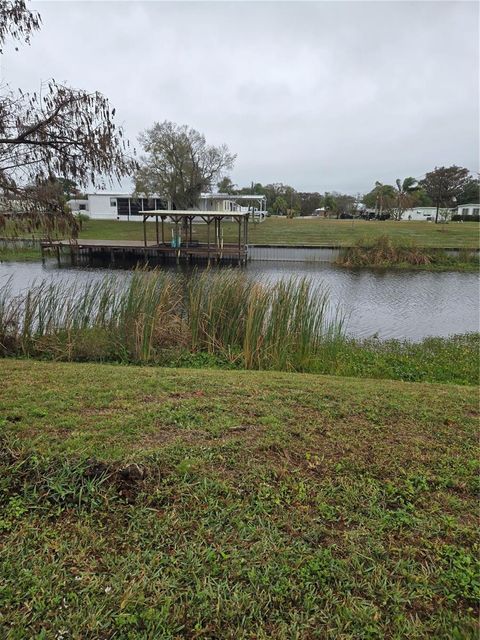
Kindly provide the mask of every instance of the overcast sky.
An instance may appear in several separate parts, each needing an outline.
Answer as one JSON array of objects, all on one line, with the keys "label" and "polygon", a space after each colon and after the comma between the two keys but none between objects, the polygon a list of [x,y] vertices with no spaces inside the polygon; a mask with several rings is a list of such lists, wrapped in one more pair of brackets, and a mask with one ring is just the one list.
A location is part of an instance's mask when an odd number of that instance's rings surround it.
[{"label": "overcast sky", "polygon": [[475,2],[221,2],[63,2],[32,2],[42,15],[43,27],[18,53],[9,48],[1,61],[3,80],[25,90],[34,90],[51,77],[75,87],[102,91],[110,100],[131,141],[135,143],[139,132],[154,122],[167,119],[199,129],[212,144],[225,142],[238,157],[232,175],[233,182],[243,186],[252,182],[286,182],[299,190],[338,191],[353,193],[369,191],[376,179],[387,182],[410,175],[418,177],[435,166],[457,164],[478,172],[479,152],[479,5]]}]

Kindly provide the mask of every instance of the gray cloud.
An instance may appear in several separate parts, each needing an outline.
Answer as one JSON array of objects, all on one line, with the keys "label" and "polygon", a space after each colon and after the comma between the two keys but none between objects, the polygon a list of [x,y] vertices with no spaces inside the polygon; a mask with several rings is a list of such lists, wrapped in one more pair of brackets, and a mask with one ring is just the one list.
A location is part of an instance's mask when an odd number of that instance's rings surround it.
[{"label": "gray cloud", "polygon": [[211,143],[226,142],[238,157],[232,177],[236,183],[283,181],[303,190],[338,190],[354,193],[369,190],[375,180],[390,181],[408,175],[419,176],[437,165],[459,164],[478,171],[479,145],[479,85],[478,4],[473,2],[294,2],[284,3],[40,2],[32,4],[42,13],[43,29],[16,53],[10,47],[2,60],[2,79],[24,89],[35,89],[50,76],[76,87],[99,90],[109,97],[132,142],[155,120],[169,119],[190,125],[203,132]]}]

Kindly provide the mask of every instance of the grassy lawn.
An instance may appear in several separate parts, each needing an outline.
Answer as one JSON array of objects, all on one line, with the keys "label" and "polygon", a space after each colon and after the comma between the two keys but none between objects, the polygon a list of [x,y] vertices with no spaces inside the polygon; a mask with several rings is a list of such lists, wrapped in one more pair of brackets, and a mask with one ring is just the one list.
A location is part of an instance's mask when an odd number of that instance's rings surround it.
[{"label": "grassy lawn", "polygon": [[277,373],[177,369],[3,360],[0,393],[1,455],[0,492],[0,634],[2,638],[155,639],[193,638],[212,639],[416,638],[461,639],[478,637],[477,486],[478,397],[476,388]]},{"label": "grassy lawn", "polygon": [[[397,240],[413,241],[421,247],[460,247],[477,248],[479,244],[479,223],[451,223],[447,225],[437,225],[427,222],[408,222],[340,220],[304,219],[299,218],[291,220],[273,217],[260,224],[249,224],[249,244],[328,245],[350,246],[360,240],[371,241],[386,234]],[[86,239],[102,239],[143,240],[142,222],[110,221],[90,220],[85,223],[79,237]],[[224,241],[237,242],[238,226],[234,223],[224,223]],[[194,225],[194,237],[199,240],[206,240],[206,225]],[[152,241],[155,237],[155,223],[148,223],[148,236]],[[167,226],[167,238],[170,239],[171,233]]]}]

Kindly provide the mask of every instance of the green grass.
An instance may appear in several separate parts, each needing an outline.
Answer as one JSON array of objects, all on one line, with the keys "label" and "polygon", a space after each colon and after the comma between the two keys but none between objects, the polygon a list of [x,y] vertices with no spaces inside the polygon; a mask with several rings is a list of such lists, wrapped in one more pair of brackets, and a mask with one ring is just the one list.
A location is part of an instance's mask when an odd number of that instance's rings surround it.
[{"label": "green grass", "polygon": [[4,360],[0,390],[2,450],[0,458],[0,635],[7,640],[30,638],[115,639],[159,638],[246,639],[465,639],[478,637],[477,610],[479,593],[477,492],[478,488],[478,400],[475,388],[326,377],[301,374],[176,369]]},{"label": "green grass", "polygon": [[[379,221],[306,219],[298,218],[290,220],[282,217],[272,217],[260,224],[250,224],[249,244],[299,245],[351,247],[357,245],[368,246],[374,243],[383,236],[388,236],[392,242],[401,245],[413,244],[420,248],[453,248],[476,249],[480,246],[479,223],[455,223],[435,225],[427,222],[407,222]],[[83,222],[79,239],[116,240],[143,240],[143,224],[139,221],[105,221],[89,219]],[[35,249],[21,249],[13,251],[0,246],[0,261],[29,260],[40,260],[40,252]],[[441,263],[418,265],[414,267],[432,270],[471,270],[476,268],[469,259],[463,262],[450,258]],[[238,242],[238,224],[225,222],[223,226],[225,242]],[[199,224],[193,226],[193,240],[206,241],[206,226]],[[147,225],[147,236],[150,241],[155,241],[155,223],[150,221]],[[402,268],[413,268],[408,261],[402,264],[386,265]],[[166,240],[170,238],[170,225],[165,224]]]},{"label": "green grass", "polygon": [[[443,337],[428,337],[419,342],[392,339],[388,340],[380,340],[375,337],[363,340],[348,338],[338,339],[331,344],[327,344],[312,364],[310,372],[330,375],[363,378],[398,380],[412,382],[447,383],[461,385],[475,385],[480,383],[479,359],[480,351],[480,333],[470,333]],[[205,352],[182,352],[177,357],[173,356],[168,360],[163,362],[165,366],[201,368],[239,368],[238,364],[232,363],[225,359]]]},{"label": "green grass", "polygon": [[415,382],[435,382],[473,385],[480,383],[480,374],[478,365],[480,350],[480,334],[472,333],[447,337],[429,337],[419,342],[392,340],[381,341],[375,338],[364,340],[349,339],[337,343],[333,361],[323,368],[319,365],[318,372],[344,376],[391,379]]},{"label": "green grass", "polygon": [[37,261],[41,260],[41,252],[39,248],[33,247],[21,247],[15,248],[11,247],[7,247],[0,245],[0,262],[18,262],[16,261],[24,262]]},{"label": "green grass", "polygon": [[[297,218],[291,219],[271,217],[262,223],[249,225],[249,244],[320,245],[351,246],[360,240],[371,241],[385,234],[401,241],[413,241],[420,247],[452,247],[479,248],[479,223],[451,223],[447,225],[422,222],[365,221],[308,219]],[[88,220],[84,222],[80,237],[86,239],[133,240],[143,240],[142,222]],[[225,242],[236,242],[238,237],[238,224],[225,222],[223,226]],[[206,225],[194,225],[194,239],[206,241]],[[155,223],[147,224],[149,239],[155,240]],[[166,238],[170,240],[170,232],[166,224],[167,232]]]}]

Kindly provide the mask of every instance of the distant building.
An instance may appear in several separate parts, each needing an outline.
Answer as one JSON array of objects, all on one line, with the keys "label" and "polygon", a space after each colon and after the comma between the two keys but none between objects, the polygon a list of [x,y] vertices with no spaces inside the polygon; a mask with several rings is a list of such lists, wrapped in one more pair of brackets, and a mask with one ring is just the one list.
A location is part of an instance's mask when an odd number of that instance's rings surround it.
[{"label": "distant building", "polygon": [[435,221],[436,211],[437,211],[436,207],[416,207],[405,210],[402,216],[402,220],[407,221]]},{"label": "distant building", "polygon": [[[417,207],[415,208],[407,209],[402,216],[402,220],[421,221],[435,221],[437,211],[437,207]],[[469,203],[471,204],[467,204],[459,205],[456,209],[452,209],[450,213],[462,216],[471,216],[480,215],[480,204]]]},{"label": "distant building", "polygon": [[476,203],[472,203],[468,204],[463,204],[458,206],[457,210],[457,214],[463,216],[471,216],[480,215],[480,204]]},{"label": "distant building", "polygon": [[72,199],[67,202],[67,204],[72,212],[75,213],[83,212],[87,213],[88,211],[88,199]]},{"label": "distant building", "polygon": [[[126,193],[110,192],[87,193],[87,200],[70,200],[68,204],[72,212],[85,211],[93,219],[139,220],[144,212],[159,210],[166,211],[174,211],[171,202],[156,195],[148,198]],[[267,216],[266,204],[266,196],[253,194],[235,195],[216,193],[202,193],[200,197],[198,211],[212,211],[230,213],[250,211],[254,220],[261,221]]]}]

